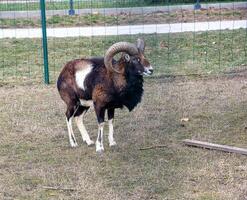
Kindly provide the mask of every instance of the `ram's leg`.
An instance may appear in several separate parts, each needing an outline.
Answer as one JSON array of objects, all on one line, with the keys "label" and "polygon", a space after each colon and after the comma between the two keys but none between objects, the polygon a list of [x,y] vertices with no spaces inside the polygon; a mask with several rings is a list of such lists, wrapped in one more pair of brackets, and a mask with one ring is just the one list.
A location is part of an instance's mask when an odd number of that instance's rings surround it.
[{"label": "ram's leg", "polygon": [[108,115],[109,131],[108,139],[109,141],[109,146],[111,147],[116,145],[116,143],[113,136],[114,132],[113,125],[114,113],[114,109],[108,109]]},{"label": "ram's leg", "polygon": [[88,146],[90,146],[94,145],[94,143],[90,138],[85,127],[83,122],[83,118],[88,109],[88,107],[80,106],[76,113],[75,114],[75,120],[78,128],[81,134],[83,141],[87,143]]},{"label": "ram's leg", "polygon": [[104,151],[103,140],[103,134],[104,122],[103,122],[99,124],[98,125],[98,136],[96,142],[96,152],[98,153],[102,153]]},{"label": "ram's leg", "polygon": [[72,127],[72,121],[75,109],[74,111],[74,107],[68,107],[66,113],[66,118],[67,126],[68,130],[69,140],[71,147],[77,147],[78,145],[76,141],[75,135],[74,135]]},{"label": "ram's leg", "polygon": [[98,136],[96,142],[96,152],[98,153],[102,153],[104,150],[103,141],[103,137],[104,121],[105,110],[104,108],[100,108],[96,106],[95,107],[95,111],[97,116],[98,124]]}]

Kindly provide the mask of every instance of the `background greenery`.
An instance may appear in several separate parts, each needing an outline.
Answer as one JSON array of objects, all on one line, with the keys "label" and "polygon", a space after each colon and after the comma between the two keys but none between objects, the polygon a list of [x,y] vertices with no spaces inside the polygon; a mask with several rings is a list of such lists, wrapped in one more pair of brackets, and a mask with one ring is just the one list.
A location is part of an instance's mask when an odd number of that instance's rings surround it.
[{"label": "background greenery", "polygon": [[[76,0],[78,1],[74,1],[74,8],[77,9],[90,8],[88,9],[95,8],[112,8],[123,7],[152,6],[163,6],[168,5],[187,4],[193,4],[197,1],[195,0],[169,0],[171,1],[165,0],[112,0],[114,1],[108,0],[92,0],[80,1]],[[24,10],[22,11],[29,10],[38,10],[39,8],[39,3],[29,3],[28,1],[25,3],[14,3],[0,4],[0,11],[13,11]],[[70,9],[69,2],[69,1],[54,2],[46,1],[46,8],[49,10]],[[219,1],[215,0],[206,0],[202,1],[199,1],[204,3],[221,2],[239,2],[237,1],[223,0]]]},{"label": "background greenery", "polygon": [[[72,59],[93,56],[103,56],[107,48],[114,43],[118,41],[127,41],[134,42],[139,37],[144,37],[147,45],[146,52],[147,57],[155,68],[155,72],[154,76],[173,75],[213,75],[217,74],[228,73],[234,70],[245,67],[247,62],[247,54],[246,29],[241,29],[237,30],[215,31],[194,33],[190,32],[186,33],[159,34],[128,36],[115,36],[84,38],[86,37],[68,38],[52,38],[48,39],[49,58],[50,73],[52,82],[56,80],[58,74],[65,63]],[[43,65],[41,45],[41,39],[4,39],[0,41],[3,50],[0,54],[0,80],[4,82],[29,81],[43,81]]]}]

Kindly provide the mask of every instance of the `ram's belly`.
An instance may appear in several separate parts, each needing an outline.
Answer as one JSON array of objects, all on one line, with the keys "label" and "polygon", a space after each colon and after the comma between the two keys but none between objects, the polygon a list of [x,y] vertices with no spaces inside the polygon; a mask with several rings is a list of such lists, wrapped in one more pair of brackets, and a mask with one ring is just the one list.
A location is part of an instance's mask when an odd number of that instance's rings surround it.
[{"label": "ram's belly", "polygon": [[93,107],[93,101],[91,100],[86,100],[80,99],[80,102],[82,106],[89,107]]}]

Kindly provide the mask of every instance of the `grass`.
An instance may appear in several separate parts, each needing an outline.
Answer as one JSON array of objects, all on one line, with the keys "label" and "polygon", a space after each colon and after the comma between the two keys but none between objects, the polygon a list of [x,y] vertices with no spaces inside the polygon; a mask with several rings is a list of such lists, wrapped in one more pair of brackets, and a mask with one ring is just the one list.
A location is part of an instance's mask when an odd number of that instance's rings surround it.
[{"label": "grass", "polygon": [[[136,0],[129,0],[125,1],[117,0],[112,1],[106,0],[102,1],[90,0],[83,1],[85,0],[81,1],[74,1],[74,9],[95,8],[106,8],[127,7],[135,7],[142,6],[140,7],[151,6],[158,6],[173,5],[190,4],[194,4],[194,1],[180,0],[172,1],[169,3],[165,0],[161,1],[141,0],[140,1]],[[9,3],[5,4],[0,4],[0,11],[18,11],[35,10],[39,10],[40,6],[39,7],[39,3],[23,3],[25,4],[17,3]],[[49,10],[57,10],[64,9],[69,10],[70,8],[69,1],[53,2],[47,1],[46,4],[46,9]],[[221,2],[223,1],[210,0],[205,2],[210,3],[214,3]],[[233,2],[230,0],[224,0],[224,2]],[[236,2],[238,1],[233,1]]]},{"label": "grass", "polygon": [[[146,55],[155,68],[155,76],[166,75],[184,75],[193,74],[206,75],[227,73],[235,69],[246,67],[246,51],[247,47],[246,38],[246,29],[240,29],[238,30],[233,30],[192,33],[162,34],[158,35],[145,35],[144,37],[147,44]],[[1,41],[1,45],[4,50],[0,54],[0,77],[2,83],[34,81],[38,82],[42,81],[43,65],[40,39],[5,39]],[[85,38],[81,37],[75,38],[50,38],[48,41],[50,74],[52,82],[54,82],[64,64],[72,59],[84,57],[104,55],[105,50],[114,43],[121,40],[134,42],[138,36],[112,36],[110,37],[101,37]]]},{"label": "grass", "polygon": [[[95,148],[88,148],[80,139],[79,133],[74,125],[74,129],[80,146],[74,149],[70,148],[68,142],[67,130],[64,118],[64,111],[65,107],[58,94],[54,85],[47,86],[34,84],[33,85],[13,86],[9,85],[0,87],[0,126],[1,130],[0,141],[0,181],[0,199],[86,199],[114,199],[118,200],[131,199],[160,199],[231,200],[245,199],[247,194],[247,158],[244,156],[187,147],[181,144],[181,139],[192,138],[200,140],[243,147],[247,146],[246,123],[246,100],[247,96],[245,83],[246,77],[246,72],[239,76],[220,78],[198,79],[170,78],[145,80],[145,94],[142,102],[133,112],[128,113],[125,109],[116,113],[115,128],[115,137],[118,144],[118,148],[110,149],[107,143],[107,127],[105,131],[105,152],[103,156],[98,156],[95,152]],[[92,138],[96,140],[97,128],[95,116],[92,110],[86,116],[86,126]],[[167,148],[140,151],[139,148],[163,143]],[[74,189],[74,191],[48,190],[44,186],[49,186]],[[188,117],[189,121],[183,124],[179,121],[184,117]]]},{"label": "grass", "polygon": [[[3,51],[0,52],[0,156],[0,199],[99,199],[106,200],[110,199],[123,200],[153,199],[160,200],[167,199],[216,200],[241,200],[247,198],[247,160],[246,156],[186,147],[180,142],[184,139],[189,138],[216,143],[243,147],[247,147],[246,120],[247,116],[246,67],[246,29],[192,33],[149,35],[144,35],[146,43],[146,54],[155,69],[154,77],[145,79],[145,92],[142,103],[132,112],[128,113],[126,109],[116,111],[115,128],[115,138],[118,144],[118,148],[110,149],[107,142],[108,127],[105,128],[105,153],[101,156],[97,155],[94,148],[88,148],[80,139],[78,130],[74,127],[79,147],[74,149],[69,147],[66,124],[64,116],[65,108],[57,92],[55,84],[47,86],[39,84],[42,80],[42,56],[40,39],[8,39],[0,40]],[[134,42],[138,36],[112,36],[110,37],[76,38],[50,38],[48,42],[49,46],[50,72],[52,83],[54,83],[63,65],[68,61],[75,58],[102,55],[109,46],[117,41],[124,40]],[[85,123],[93,140],[97,137],[97,125],[94,111],[87,112]],[[168,146],[164,148],[141,151],[140,148],[160,144]],[[55,190],[46,190],[46,186],[66,188],[73,188],[75,191]],[[188,74],[210,75],[206,78],[178,76]],[[190,118],[187,123],[181,123],[181,118]]]},{"label": "grass", "polygon": [[[121,25],[148,24],[173,23],[187,22],[204,21],[230,20],[241,20],[247,18],[247,9],[219,9],[211,8],[207,10],[191,11],[187,10],[171,12],[158,12],[146,14],[136,14],[120,13],[117,15],[104,15],[96,13],[94,14],[81,15],[69,16],[70,15],[60,16],[58,15],[47,17],[47,27],[58,27],[81,26],[99,26]],[[0,27],[5,28],[10,28],[41,27],[40,19],[34,18],[26,18],[22,19],[0,19]]]}]

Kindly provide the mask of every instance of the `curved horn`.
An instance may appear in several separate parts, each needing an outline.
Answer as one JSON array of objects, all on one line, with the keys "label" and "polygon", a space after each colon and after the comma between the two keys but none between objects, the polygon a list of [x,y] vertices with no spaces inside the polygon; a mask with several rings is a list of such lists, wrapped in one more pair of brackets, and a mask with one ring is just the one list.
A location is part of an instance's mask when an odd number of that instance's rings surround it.
[{"label": "curved horn", "polygon": [[113,58],[117,53],[124,52],[132,56],[138,54],[138,50],[136,46],[134,44],[127,42],[120,42],[113,44],[106,52],[104,60],[104,63],[107,69],[107,70],[114,71],[118,73],[121,73],[115,69],[112,65],[112,60]]},{"label": "curved horn", "polygon": [[138,37],[136,44],[137,47],[140,53],[144,53],[145,47],[145,43],[143,39],[139,38]]}]

